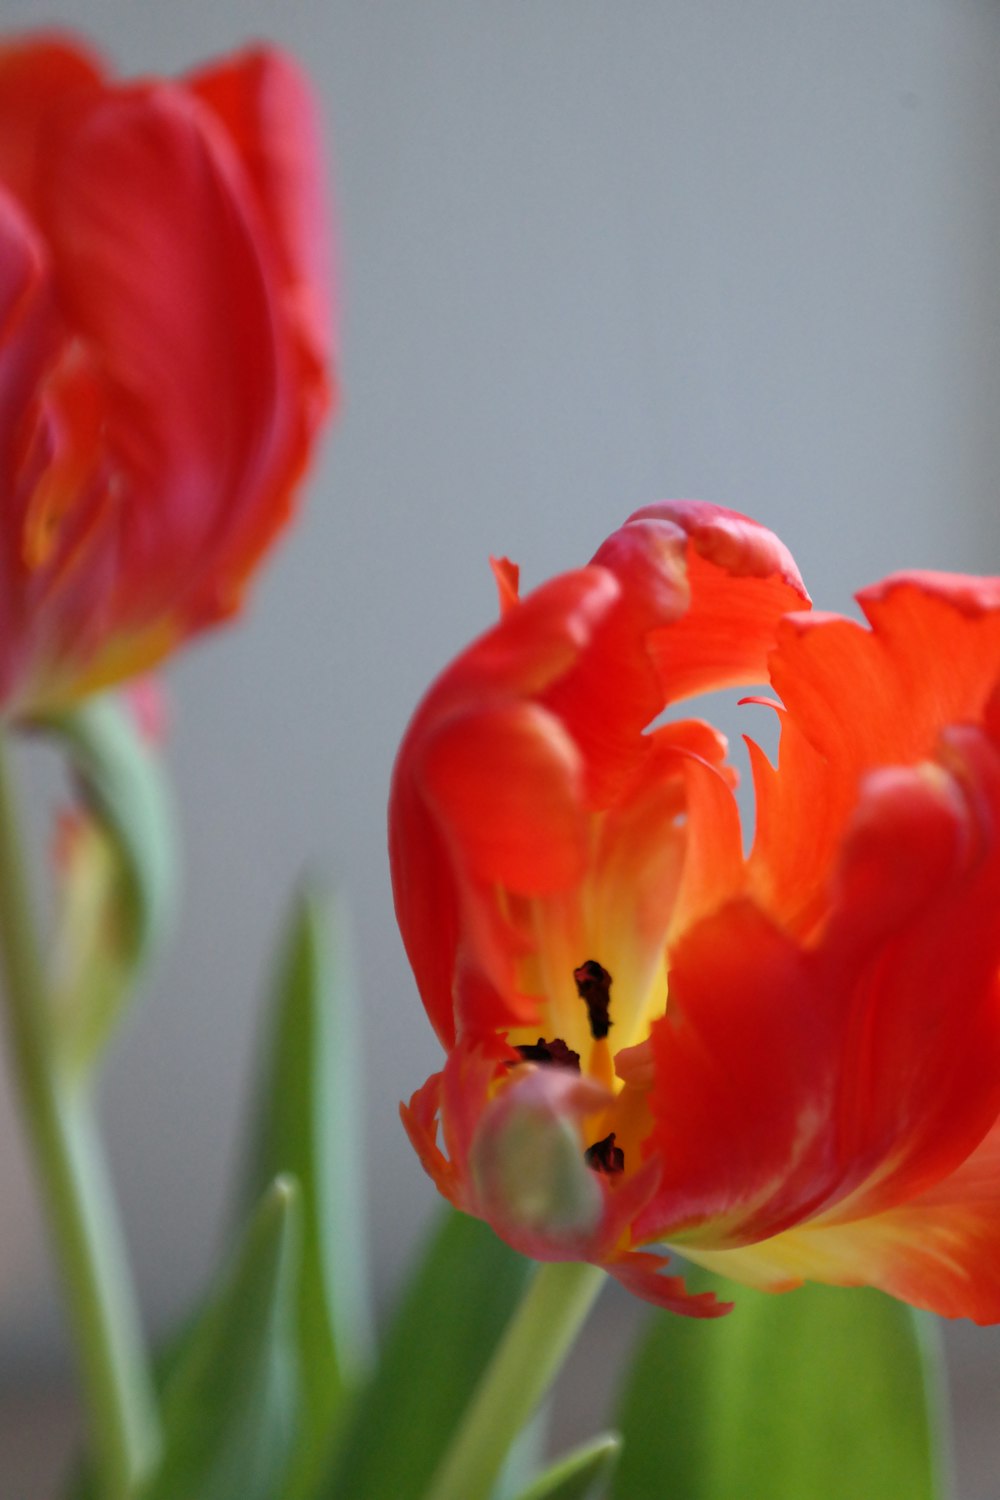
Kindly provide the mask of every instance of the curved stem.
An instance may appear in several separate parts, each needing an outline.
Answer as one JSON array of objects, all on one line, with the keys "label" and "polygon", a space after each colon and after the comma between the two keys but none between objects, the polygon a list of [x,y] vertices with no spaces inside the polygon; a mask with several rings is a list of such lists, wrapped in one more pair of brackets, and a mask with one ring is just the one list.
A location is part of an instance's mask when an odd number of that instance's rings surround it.
[{"label": "curved stem", "polygon": [[510,1446],[557,1374],[604,1281],[604,1272],[593,1265],[563,1262],[542,1265],[536,1273],[484,1375],[428,1489],[425,1500],[487,1500]]},{"label": "curved stem", "polygon": [[0,740],[0,961],[11,1057],[72,1326],[93,1440],[100,1500],[128,1500],[155,1459],[159,1442],[155,1403],[125,1250],[92,1112],[88,1084],[60,1069],[55,1053],[48,992],[33,917],[6,745]]}]

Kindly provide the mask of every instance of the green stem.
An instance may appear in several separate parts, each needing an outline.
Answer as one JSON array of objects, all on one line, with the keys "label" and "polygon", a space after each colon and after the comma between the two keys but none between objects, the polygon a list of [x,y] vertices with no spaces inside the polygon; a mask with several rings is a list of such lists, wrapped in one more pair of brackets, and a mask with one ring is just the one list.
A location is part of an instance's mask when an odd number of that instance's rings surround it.
[{"label": "green stem", "polygon": [[79,1362],[93,1441],[100,1500],[128,1500],[157,1456],[159,1437],[155,1403],[127,1258],[92,1111],[88,1085],[61,1068],[56,1056],[48,990],[35,928],[6,745],[0,739],[0,962],[12,1063],[61,1276]]},{"label": "green stem", "polygon": [[593,1265],[563,1262],[542,1265],[536,1273],[486,1371],[427,1491],[426,1500],[486,1500],[510,1447],[557,1374],[604,1281],[604,1272]]}]

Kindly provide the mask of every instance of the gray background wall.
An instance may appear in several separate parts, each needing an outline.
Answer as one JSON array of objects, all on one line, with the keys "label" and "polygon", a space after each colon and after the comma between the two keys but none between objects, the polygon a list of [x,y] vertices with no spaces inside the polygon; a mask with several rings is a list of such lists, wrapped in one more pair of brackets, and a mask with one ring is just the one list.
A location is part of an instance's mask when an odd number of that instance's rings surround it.
[{"label": "gray background wall", "polygon": [[[384,851],[384,804],[394,745],[430,675],[494,614],[487,553],[501,550],[521,561],[528,583],[583,560],[631,509],[664,495],[691,494],[735,505],[769,523],[791,545],[819,605],[845,609],[852,588],[904,564],[996,572],[1000,559],[995,480],[1000,464],[997,241],[1000,224],[1000,10],[987,0],[605,0],[176,0],[160,5],[133,0],[0,0],[5,29],[58,22],[84,29],[128,71],[173,71],[256,36],[284,42],[309,62],[329,122],[342,239],[344,409],[295,530],[263,580],[245,624],[198,647],[168,671],[174,721],[169,752],[182,818],[188,889],[176,942],[117,1049],[108,1076],[105,1117],[146,1308],[156,1324],[179,1310],[215,1260],[243,1106],[262,972],[289,889],[304,865],[334,874],[350,890],[366,1001],[367,1165],[377,1286],[388,1293],[434,1199],[397,1126],[396,1105],[438,1062],[393,926]],[[0,1375],[10,1392],[65,1370],[58,1311],[11,1103],[0,1094]],[[960,1339],[968,1371],[996,1373],[1000,1346],[987,1335]]]}]

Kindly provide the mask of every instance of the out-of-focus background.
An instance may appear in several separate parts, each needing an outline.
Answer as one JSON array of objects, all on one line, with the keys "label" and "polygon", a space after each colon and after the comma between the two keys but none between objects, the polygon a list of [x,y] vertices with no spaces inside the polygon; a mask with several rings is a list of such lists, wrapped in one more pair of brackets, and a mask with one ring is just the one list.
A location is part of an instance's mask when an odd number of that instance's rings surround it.
[{"label": "out-of-focus background", "polygon": [[[245,622],[195,648],[166,674],[173,705],[169,755],[182,822],[188,885],[175,943],[117,1047],[107,1078],[105,1120],[146,1311],[157,1328],[180,1313],[215,1261],[227,1211],[264,972],[290,887],[305,868],[340,880],[353,905],[365,1002],[366,1162],[376,1283],[384,1305],[435,1199],[397,1125],[396,1106],[438,1063],[394,929],[384,848],[384,806],[394,747],[430,676],[495,613],[488,553],[519,559],[527,584],[582,561],[632,509],[666,495],[693,495],[733,505],[767,522],[789,543],[819,605],[844,610],[853,588],[904,565],[1000,572],[996,476],[1000,468],[1000,10],[993,0],[628,0],[170,0],[0,0],[5,30],[56,24],[82,29],[127,72],[172,72],[257,37],[284,43],[308,63],[327,119],[341,235],[343,411],[296,528],[262,581]],[[70,1428],[67,1350],[17,1122],[6,1090],[0,1097],[0,1494],[19,1500],[45,1495]],[[1000,1357],[996,1334],[949,1329],[959,1431],[957,1459],[962,1500],[987,1500],[1000,1450],[992,1408]],[[609,1293],[592,1338],[621,1338],[634,1311]]]}]

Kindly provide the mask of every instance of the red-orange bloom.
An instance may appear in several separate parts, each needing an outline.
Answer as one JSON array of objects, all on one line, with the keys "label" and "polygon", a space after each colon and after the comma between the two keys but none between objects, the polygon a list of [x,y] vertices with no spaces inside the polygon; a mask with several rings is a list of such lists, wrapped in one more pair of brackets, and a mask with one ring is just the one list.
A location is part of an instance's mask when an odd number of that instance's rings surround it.
[{"label": "red-orange bloom", "polygon": [[248,52],[177,82],[114,83],[98,59],[68,39],[45,35],[0,48],[0,704],[11,714],[52,708],[151,666],[185,637],[233,613],[258,561],[284,522],[330,396],[326,372],[328,296],[317,129],[308,88],[292,61],[271,49]]},{"label": "red-orange bloom", "polygon": [[[659,1245],[752,1285],[781,1291],[807,1280],[874,1286],[947,1315],[1000,1321],[1000,581],[926,573],[895,575],[858,596],[867,623],[813,613],[788,552],[760,525],[709,505],[667,503],[639,512],[603,545],[589,567],[557,578],[518,602],[515,569],[498,564],[503,617],[437,680],[414,717],[397,760],[389,817],[396,910],[417,983],[448,1060],[402,1111],[413,1145],[443,1194],[536,1258],[592,1260],[650,1301],[702,1316],[725,1309],[664,1274]],[[704,722],[679,718],[673,705],[706,689],[771,681],[781,728],[777,768],[750,743],[758,817],[752,851],[744,855],[725,742]]]}]

